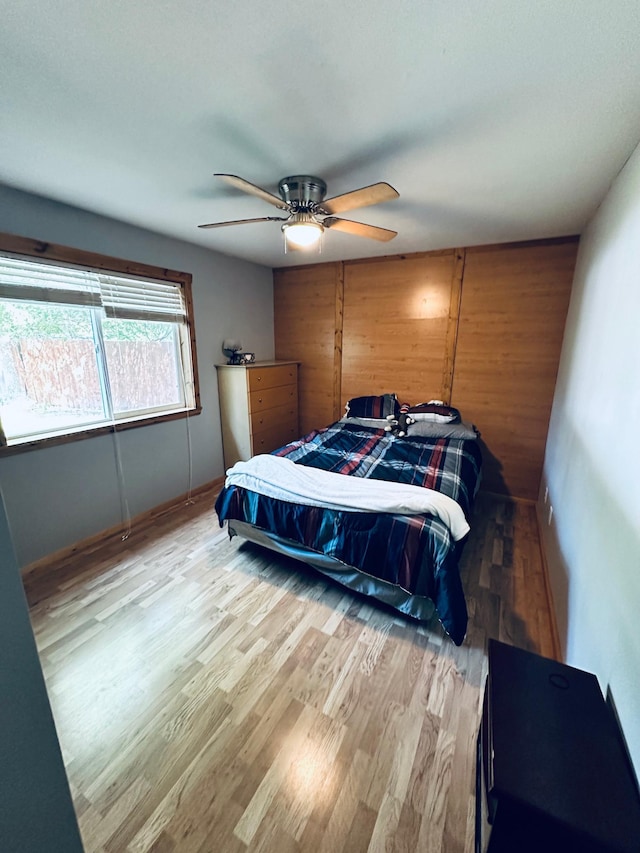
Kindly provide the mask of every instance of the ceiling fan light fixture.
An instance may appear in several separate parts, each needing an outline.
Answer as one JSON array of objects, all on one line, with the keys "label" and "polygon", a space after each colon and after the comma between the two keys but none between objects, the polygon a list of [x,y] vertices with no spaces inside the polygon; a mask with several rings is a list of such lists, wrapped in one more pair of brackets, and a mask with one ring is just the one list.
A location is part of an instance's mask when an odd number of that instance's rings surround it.
[{"label": "ceiling fan light fixture", "polygon": [[285,244],[300,249],[308,249],[317,246],[324,231],[324,226],[311,215],[306,213],[298,213],[292,215],[289,221],[282,225],[282,230],[285,237]]},{"label": "ceiling fan light fixture", "polygon": [[228,226],[263,222],[280,221],[285,254],[290,250],[322,251],[322,236],[327,229],[385,242],[397,236],[396,231],[343,218],[336,214],[389,201],[399,197],[399,193],[387,182],[381,182],[325,199],[327,184],[318,177],[307,175],[294,175],[281,179],[278,186],[280,197],[236,175],[215,172],[216,177],[232,187],[264,201],[286,212],[288,216],[268,216],[210,223],[197,226],[204,229],[215,229]]}]

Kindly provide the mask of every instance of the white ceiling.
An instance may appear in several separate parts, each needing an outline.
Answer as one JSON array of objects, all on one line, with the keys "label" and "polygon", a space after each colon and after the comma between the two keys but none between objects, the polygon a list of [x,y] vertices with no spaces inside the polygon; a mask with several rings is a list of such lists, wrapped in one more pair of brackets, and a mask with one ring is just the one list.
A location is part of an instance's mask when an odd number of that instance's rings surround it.
[{"label": "white ceiling", "polygon": [[[612,180],[640,139],[640,2],[632,0],[322,0],[315,3],[286,0],[34,0],[31,4],[12,0],[3,5],[0,33],[0,182],[269,266],[276,266],[578,233],[600,202]],[[343,216],[399,231],[397,239],[386,244],[333,232],[325,235],[322,255],[284,254],[278,222],[204,231],[196,228],[199,223],[279,214],[275,207],[215,182],[213,172],[235,173],[277,194],[278,179],[303,172],[325,179],[330,197],[384,179],[399,191],[400,199]]]}]

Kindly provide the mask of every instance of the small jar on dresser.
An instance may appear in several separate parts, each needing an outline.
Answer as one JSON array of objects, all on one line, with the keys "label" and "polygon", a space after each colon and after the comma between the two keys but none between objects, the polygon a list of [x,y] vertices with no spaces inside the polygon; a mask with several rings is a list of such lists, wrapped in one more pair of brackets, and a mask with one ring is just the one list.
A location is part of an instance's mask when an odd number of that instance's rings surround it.
[{"label": "small jar on dresser", "polygon": [[225,469],[229,468],[238,461],[245,461],[254,455],[269,452],[298,437],[298,361],[264,361],[245,365],[216,365],[218,384]]}]

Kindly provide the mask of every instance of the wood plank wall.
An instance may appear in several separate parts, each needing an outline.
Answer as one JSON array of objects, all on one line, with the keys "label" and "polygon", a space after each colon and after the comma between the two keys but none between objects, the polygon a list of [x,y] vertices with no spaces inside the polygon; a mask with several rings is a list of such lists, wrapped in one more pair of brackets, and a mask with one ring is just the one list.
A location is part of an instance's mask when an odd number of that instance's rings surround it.
[{"label": "wood plank wall", "polygon": [[300,360],[300,426],[303,433],[341,417],[346,400],[354,396],[392,392],[412,404],[434,398],[448,400],[481,429],[484,458],[483,489],[531,500],[537,499],[550,412],[578,244],[577,237],[460,249],[274,270],[275,358]]},{"label": "wood plank wall", "polygon": [[382,393],[396,393],[401,401],[415,403],[441,397],[451,294],[451,284],[455,261],[454,251],[389,259],[384,264],[374,260],[345,263],[342,377],[342,403],[353,397],[371,394],[371,388],[379,388]]},{"label": "wood plank wall", "polygon": [[299,360],[299,425],[302,435],[339,418],[335,411],[335,397],[340,398],[339,388],[334,389],[334,379],[340,376],[340,352],[335,353],[337,329],[342,333],[340,316],[336,317],[341,298],[341,264],[328,263],[296,268],[274,270],[274,332],[276,344],[276,358],[280,360]]},{"label": "wood plank wall", "polygon": [[478,247],[466,251],[462,296],[451,401],[468,419],[477,424],[486,447],[483,460],[484,489],[537,500],[549,421],[578,244],[574,241],[533,245]]}]

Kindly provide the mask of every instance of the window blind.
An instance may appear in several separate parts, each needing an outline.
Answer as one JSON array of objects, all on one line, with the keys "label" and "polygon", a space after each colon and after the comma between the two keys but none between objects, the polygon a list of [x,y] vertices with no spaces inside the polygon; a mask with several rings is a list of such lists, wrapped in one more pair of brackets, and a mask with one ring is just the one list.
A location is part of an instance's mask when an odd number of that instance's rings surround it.
[{"label": "window blind", "polygon": [[121,319],[148,320],[170,322],[182,322],[186,316],[186,308],[181,287],[176,283],[125,277],[121,276],[98,274],[103,307],[108,317]]},{"label": "window blind", "polygon": [[108,317],[119,319],[146,320],[166,322],[184,322],[187,313],[182,289],[178,283],[117,275],[101,271],[69,266],[62,266],[46,261],[34,261],[18,256],[0,255],[0,298],[28,301],[103,308]]},{"label": "window blind", "polygon": [[92,272],[83,269],[56,265],[43,261],[34,262],[20,257],[0,255],[0,297],[17,300],[98,307],[102,304],[99,284]]}]

